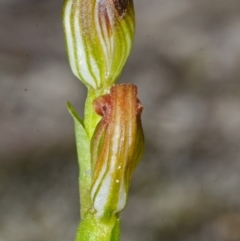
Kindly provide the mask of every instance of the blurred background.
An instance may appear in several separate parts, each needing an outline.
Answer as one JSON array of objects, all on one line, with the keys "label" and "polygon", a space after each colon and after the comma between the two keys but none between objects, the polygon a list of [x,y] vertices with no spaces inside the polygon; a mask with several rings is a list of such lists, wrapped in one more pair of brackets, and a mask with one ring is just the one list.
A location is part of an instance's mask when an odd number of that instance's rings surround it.
[{"label": "blurred background", "polygon": [[[144,106],[143,119],[146,141],[145,155],[134,175],[128,205],[122,216],[122,230],[121,241],[240,241],[240,0],[136,0],[135,5],[137,25],[135,43],[132,54],[124,70],[119,82],[130,82],[138,85],[140,99]],[[74,239],[79,219],[78,182],[78,170],[74,138],[73,122],[66,108],[66,101],[70,101],[82,116],[86,89],[72,74],[66,58],[61,21],[62,0],[0,0],[0,241],[70,241]]]}]

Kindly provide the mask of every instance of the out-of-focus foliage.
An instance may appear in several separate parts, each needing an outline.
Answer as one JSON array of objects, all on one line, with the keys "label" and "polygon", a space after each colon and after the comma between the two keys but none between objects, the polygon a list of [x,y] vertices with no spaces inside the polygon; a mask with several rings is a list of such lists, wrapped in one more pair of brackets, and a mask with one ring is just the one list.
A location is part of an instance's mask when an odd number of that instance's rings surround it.
[{"label": "out-of-focus foliage", "polygon": [[[240,197],[239,193],[240,173],[240,81],[239,67],[240,59],[240,0],[163,1],[155,0],[150,1],[138,0],[135,3],[137,30],[133,52],[121,78],[120,82],[131,82],[138,85],[139,96],[144,106],[143,119],[146,141],[146,151],[144,157],[133,178],[128,206],[123,215],[123,224],[122,241],[240,241]],[[73,124],[65,105],[67,100],[74,104],[81,114],[86,90],[72,75],[68,65],[64,47],[61,19],[62,2],[54,0],[35,1],[31,0],[12,1],[2,0],[0,4],[0,205],[0,241],[26,241],[73,240],[79,217],[77,178],[78,174],[73,131]]]}]

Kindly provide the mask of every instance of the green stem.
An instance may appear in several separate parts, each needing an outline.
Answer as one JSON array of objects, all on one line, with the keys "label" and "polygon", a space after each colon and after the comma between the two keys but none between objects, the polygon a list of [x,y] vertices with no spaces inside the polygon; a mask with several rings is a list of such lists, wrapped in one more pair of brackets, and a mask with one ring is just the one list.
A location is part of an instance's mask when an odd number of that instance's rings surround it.
[{"label": "green stem", "polygon": [[77,151],[78,157],[79,171],[80,205],[81,205],[80,212],[81,218],[83,218],[88,210],[91,208],[90,191],[92,178],[91,175],[91,152],[90,148],[91,138],[93,134],[97,124],[101,118],[94,112],[93,108],[92,103],[94,99],[106,92],[106,90],[95,90],[89,89],[85,105],[85,118],[84,122],[69,102],[68,105],[68,109],[70,113],[73,117],[75,125],[75,131]]},{"label": "green stem", "polygon": [[90,190],[91,186],[91,152],[90,147],[91,143],[91,139],[95,129],[101,117],[96,114],[93,108],[92,104],[93,100],[102,95],[108,93],[109,89],[105,89],[97,90],[89,89],[87,97],[85,104],[85,117],[84,121],[79,117],[77,113],[72,106],[68,103],[68,108],[70,112],[74,118],[75,124],[75,131],[77,148],[79,168],[80,170],[79,177],[80,199],[81,208],[80,210],[81,218],[81,222],[77,231],[76,237],[76,241],[120,241],[120,222],[119,218],[115,215],[108,221],[99,219],[95,217],[91,210]]},{"label": "green stem", "polygon": [[84,114],[85,114],[84,122],[85,130],[90,141],[96,127],[98,123],[101,118],[99,115],[97,115],[93,108],[93,106],[92,104],[95,99],[100,96],[108,93],[109,92],[109,88],[104,88],[97,90],[95,90],[89,87],[87,97],[85,104],[85,110]]},{"label": "green stem", "polygon": [[120,221],[118,217],[114,215],[111,219],[106,222],[102,220],[96,218],[93,214],[93,213],[89,212],[81,222],[78,228],[76,237],[75,241],[119,241],[120,239]]}]

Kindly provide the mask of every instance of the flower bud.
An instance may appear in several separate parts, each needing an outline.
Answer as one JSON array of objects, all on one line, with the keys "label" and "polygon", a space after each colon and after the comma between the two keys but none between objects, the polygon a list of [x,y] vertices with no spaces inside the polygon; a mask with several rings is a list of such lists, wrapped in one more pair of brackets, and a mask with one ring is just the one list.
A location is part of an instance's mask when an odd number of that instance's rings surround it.
[{"label": "flower bud", "polygon": [[70,65],[74,74],[87,86],[96,89],[98,89],[104,86],[111,86],[116,80],[120,74],[131,51],[134,33],[134,23],[135,25],[134,15],[133,0],[65,0],[63,10],[63,21],[67,51]]},{"label": "flower bud", "polygon": [[123,210],[126,204],[131,177],[134,170],[139,162],[143,152],[144,146],[144,140],[141,122],[141,113],[143,108],[137,97],[137,88],[135,85],[127,84],[113,86],[110,90],[110,94],[99,97],[93,103],[95,111],[102,116],[102,118],[95,130],[92,140],[91,146],[92,164],[92,185],[90,193],[93,207],[97,217],[104,218],[108,218],[117,213]]}]

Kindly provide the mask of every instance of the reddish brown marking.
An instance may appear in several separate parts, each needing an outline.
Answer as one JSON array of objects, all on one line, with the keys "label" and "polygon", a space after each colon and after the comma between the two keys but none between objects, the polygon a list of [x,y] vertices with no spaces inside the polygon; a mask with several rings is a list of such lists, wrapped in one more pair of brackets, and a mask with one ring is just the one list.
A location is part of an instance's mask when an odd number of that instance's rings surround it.
[{"label": "reddish brown marking", "polygon": [[105,1],[100,1],[98,10],[99,12],[99,21],[101,25],[102,23],[102,16],[105,20],[106,27],[107,29],[109,35],[111,30],[111,25],[109,16],[108,15],[107,6]]},{"label": "reddish brown marking", "polygon": [[143,106],[140,101],[141,100],[137,99],[137,103],[138,107],[137,105],[138,113],[139,114],[141,114],[143,110]]},{"label": "reddish brown marking", "polygon": [[106,95],[101,96],[94,100],[93,103],[93,107],[95,111],[98,115],[102,116],[106,117],[105,116],[109,115],[109,114],[111,110],[111,98],[110,94],[106,94]]},{"label": "reddish brown marking", "polygon": [[121,16],[127,11],[128,6],[130,2],[129,0],[113,0],[113,1],[115,8],[117,11],[120,17]]}]

